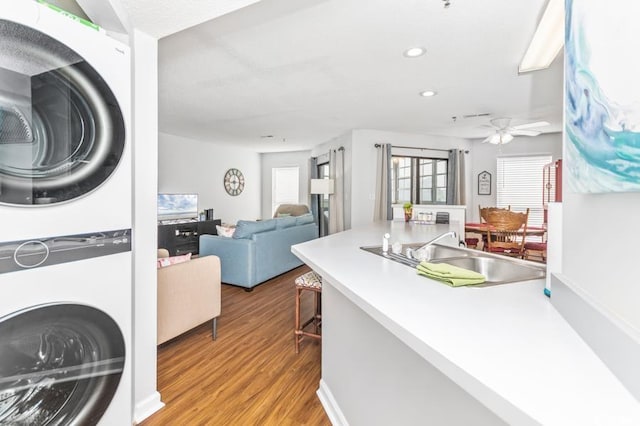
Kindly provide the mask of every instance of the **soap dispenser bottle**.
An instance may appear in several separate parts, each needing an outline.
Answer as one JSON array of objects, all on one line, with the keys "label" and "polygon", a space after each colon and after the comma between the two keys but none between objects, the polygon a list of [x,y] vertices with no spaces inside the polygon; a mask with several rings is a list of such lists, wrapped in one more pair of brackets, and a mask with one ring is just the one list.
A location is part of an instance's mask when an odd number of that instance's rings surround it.
[{"label": "soap dispenser bottle", "polygon": [[389,248],[389,243],[390,235],[389,233],[385,233],[383,236],[382,248],[382,252],[385,254],[388,252]]}]

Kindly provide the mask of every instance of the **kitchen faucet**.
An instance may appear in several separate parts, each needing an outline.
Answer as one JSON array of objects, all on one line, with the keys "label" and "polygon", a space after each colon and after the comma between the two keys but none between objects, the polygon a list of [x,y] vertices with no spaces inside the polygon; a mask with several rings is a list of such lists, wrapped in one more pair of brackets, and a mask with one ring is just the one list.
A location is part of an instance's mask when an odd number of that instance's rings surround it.
[{"label": "kitchen faucet", "polygon": [[417,250],[425,249],[429,246],[442,239],[446,237],[450,236],[457,240],[457,233],[454,231],[449,231],[447,232],[442,234],[429,241]]},{"label": "kitchen faucet", "polygon": [[408,248],[406,251],[406,257],[410,259],[415,259],[421,260],[421,257],[415,257],[414,254],[422,253],[424,249],[428,248],[429,246],[442,239],[450,236],[457,240],[457,233],[454,231],[449,231],[434,238],[426,243],[418,249],[414,249]]}]

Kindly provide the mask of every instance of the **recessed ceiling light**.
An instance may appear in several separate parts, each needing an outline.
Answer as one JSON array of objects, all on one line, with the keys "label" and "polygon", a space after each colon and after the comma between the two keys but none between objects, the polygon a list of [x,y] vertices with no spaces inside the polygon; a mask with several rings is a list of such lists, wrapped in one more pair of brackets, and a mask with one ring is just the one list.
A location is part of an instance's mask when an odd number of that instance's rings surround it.
[{"label": "recessed ceiling light", "polygon": [[438,93],[432,90],[426,90],[428,91],[423,91],[419,93],[420,96],[425,97],[432,97],[436,95]]},{"label": "recessed ceiling light", "polygon": [[423,55],[426,53],[426,49],[423,47],[413,47],[404,51],[403,54],[405,57],[412,58],[418,57]]}]

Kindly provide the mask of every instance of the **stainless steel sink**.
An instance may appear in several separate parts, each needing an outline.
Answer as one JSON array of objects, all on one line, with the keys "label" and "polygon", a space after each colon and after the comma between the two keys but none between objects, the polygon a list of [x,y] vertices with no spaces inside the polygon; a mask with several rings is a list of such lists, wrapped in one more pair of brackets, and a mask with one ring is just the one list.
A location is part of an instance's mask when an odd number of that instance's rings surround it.
[{"label": "stainless steel sink", "polygon": [[[419,259],[430,261],[434,259],[439,259],[463,257],[468,256],[470,252],[453,247],[436,244],[433,244],[423,249]],[[403,244],[403,252],[400,254],[393,254],[390,249],[386,254],[382,251],[382,246],[377,246],[361,247],[363,250],[404,263],[407,261],[409,265],[415,266],[419,262],[412,259],[407,258],[405,254],[407,249],[417,250],[425,244],[423,243],[414,243],[410,244]]]},{"label": "stainless steel sink", "polygon": [[469,270],[475,271],[484,275],[486,280],[484,285],[493,285],[512,282],[540,279],[546,277],[546,268],[534,264],[530,266],[521,262],[517,262],[508,258],[497,258],[485,256],[475,256],[470,257],[433,260],[433,263],[445,263]]},{"label": "stainless steel sink", "polygon": [[[472,287],[482,287],[544,278],[546,274],[546,266],[539,264],[521,261],[502,256],[476,251],[460,249],[452,247],[433,244],[424,249],[425,260],[434,263],[446,263],[483,274],[487,278],[484,284]],[[413,268],[417,266],[419,260],[409,258],[403,254],[394,254],[390,251],[384,253],[381,246],[360,247],[366,251],[386,258]],[[417,243],[408,245],[403,245],[403,249],[409,248],[416,249],[424,245],[424,243]]]},{"label": "stainless steel sink", "polygon": [[[433,259],[439,259],[459,257],[465,257],[469,255],[467,251],[447,246],[432,244],[425,248],[421,248],[419,252],[414,251],[413,255],[420,260],[425,260],[429,261]],[[419,244],[412,248],[418,249],[421,245]]]}]

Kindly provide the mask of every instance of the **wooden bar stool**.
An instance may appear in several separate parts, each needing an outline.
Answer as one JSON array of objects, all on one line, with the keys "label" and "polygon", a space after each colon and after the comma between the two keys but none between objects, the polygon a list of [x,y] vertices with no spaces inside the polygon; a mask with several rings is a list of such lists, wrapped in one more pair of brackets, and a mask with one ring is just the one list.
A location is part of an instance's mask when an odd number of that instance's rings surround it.
[{"label": "wooden bar stool", "polygon": [[[294,336],[295,340],[295,348],[296,354],[299,353],[299,345],[304,336],[321,339],[321,333],[320,329],[321,321],[321,303],[322,279],[315,271],[311,271],[302,275],[295,279],[296,297],[296,312]],[[301,311],[300,307],[301,301],[301,296],[304,291],[312,291],[314,294],[314,312],[312,316],[302,323],[301,318]],[[304,331],[304,328],[313,322],[314,325],[314,332]]]}]

